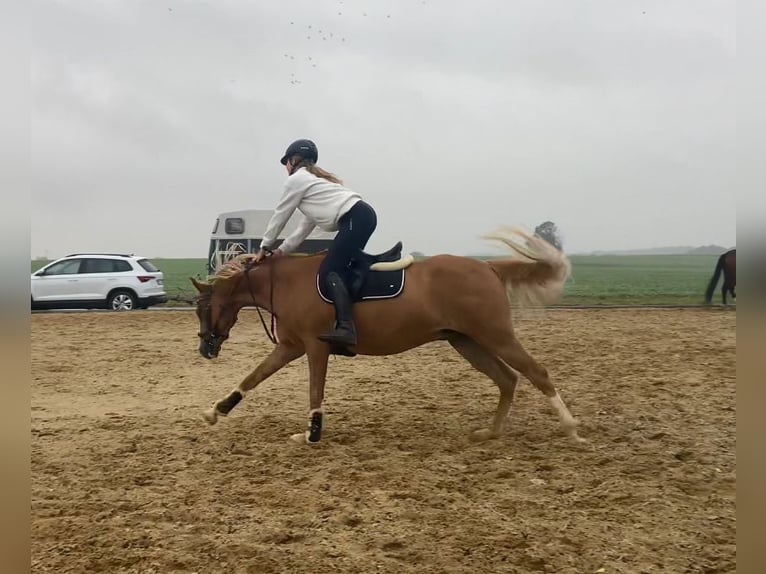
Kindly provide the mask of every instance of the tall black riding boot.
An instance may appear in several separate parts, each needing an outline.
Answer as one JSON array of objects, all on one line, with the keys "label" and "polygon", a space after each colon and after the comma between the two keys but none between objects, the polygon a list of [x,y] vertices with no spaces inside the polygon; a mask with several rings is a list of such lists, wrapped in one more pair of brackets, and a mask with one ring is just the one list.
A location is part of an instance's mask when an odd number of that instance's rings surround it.
[{"label": "tall black riding boot", "polygon": [[353,346],[357,343],[355,327],[352,316],[352,302],[346,287],[339,275],[335,272],[330,272],[327,277],[327,285],[331,294],[336,315],[336,319],[335,328],[330,332],[320,335],[319,339],[329,343],[335,347],[346,347]]}]

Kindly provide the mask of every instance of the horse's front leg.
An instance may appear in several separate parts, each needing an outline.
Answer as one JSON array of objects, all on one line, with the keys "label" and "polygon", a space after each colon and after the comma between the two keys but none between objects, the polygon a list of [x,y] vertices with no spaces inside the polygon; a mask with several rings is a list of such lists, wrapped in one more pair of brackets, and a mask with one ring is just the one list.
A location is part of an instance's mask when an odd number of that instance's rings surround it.
[{"label": "horse's front leg", "polygon": [[218,401],[209,409],[203,413],[203,418],[211,425],[215,424],[219,416],[225,416],[244,398],[245,394],[290,362],[302,356],[305,352],[302,347],[288,344],[282,343],[276,346],[268,357],[264,360],[233,390],[224,398]]},{"label": "horse's front leg", "polygon": [[302,444],[316,444],[320,441],[323,423],[323,411],[322,407],[329,355],[329,347],[322,342],[307,349],[309,372],[309,391],[310,405],[308,429],[302,433],[292,435],[291,439]]}]

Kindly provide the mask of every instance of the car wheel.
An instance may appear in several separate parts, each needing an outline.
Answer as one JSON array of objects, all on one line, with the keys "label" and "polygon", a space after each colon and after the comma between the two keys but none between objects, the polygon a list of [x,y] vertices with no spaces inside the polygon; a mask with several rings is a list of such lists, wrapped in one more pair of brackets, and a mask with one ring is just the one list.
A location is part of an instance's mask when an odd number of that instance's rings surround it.
[{"label": "car wheel", "polygon": [[116,291],[109,296],[107,303],[108,309],[115,311],[128,311],[133,310],[136,306],[136,296],[132,293],[128,291]]}]

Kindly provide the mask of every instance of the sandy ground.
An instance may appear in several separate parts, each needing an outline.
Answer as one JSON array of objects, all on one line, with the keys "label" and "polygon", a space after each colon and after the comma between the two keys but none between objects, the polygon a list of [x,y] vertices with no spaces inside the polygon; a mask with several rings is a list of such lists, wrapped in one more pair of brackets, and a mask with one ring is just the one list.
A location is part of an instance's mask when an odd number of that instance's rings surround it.
[{"label": "sandy ground", "polygon": [[215,427],[206,426],[200,412],[225,395],[271,348],[254,312],[246,310],[218,360],[210,362],[197,355],[197,318],[189,311],[33,315],[32,320],[32,571],[36,573],[157,573],[408,572],[714,573],[735,572],[735,385],[736,313],[714,310],[551,311],[521,322],[516,329],[527,349],[547,367],[590,443],[581,447],[566,439],[544,397],[522,378],[505,437],[479,444],[468,441],[469,430],[487,426],[496,405],[497,389],[445,343],[434,343],[395,357],[331,359],[325,406],[328,413],[322,444],[313,448],[292,443],[289,436],[306,428],[307,368],[304,358],[270,378]]}]

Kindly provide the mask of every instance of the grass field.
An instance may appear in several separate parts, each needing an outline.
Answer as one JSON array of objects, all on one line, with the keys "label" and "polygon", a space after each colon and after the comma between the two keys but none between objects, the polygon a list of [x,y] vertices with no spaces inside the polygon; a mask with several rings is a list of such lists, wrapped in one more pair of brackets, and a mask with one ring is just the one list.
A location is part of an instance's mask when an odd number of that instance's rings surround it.
[{"label": "grass field", "polygon": [[572,256],[572,277],[565,289],[563,304],[698,304],[703,302],[704,292],[713,273],[717,257],[712,255],[637,255],[633,256]]},{"label": "grass field", "polygon": [[[717,257],[712,255],[638,255],[634,256],[570,256],[573,270],[572,277],[565,288],[563,305],[583,304],[587,305],[638,304],[654,305],[695,304],[702,303],[705,288],[712,275]],[[172,300],[169,305],[178,304],[194,295],[194,289],[188,278],[195,275],[203,279],[206,275],[205,259],[152,259],[164,274],[167,293]],[[42,266],[45,261],[32,261],[32,272]],[[720,297],[716,294],[715,302],[720,302]]]}]

